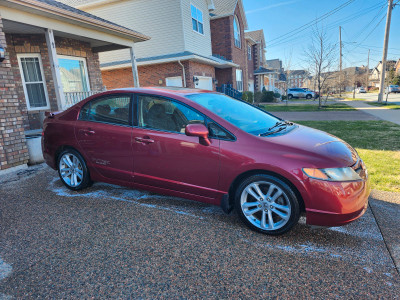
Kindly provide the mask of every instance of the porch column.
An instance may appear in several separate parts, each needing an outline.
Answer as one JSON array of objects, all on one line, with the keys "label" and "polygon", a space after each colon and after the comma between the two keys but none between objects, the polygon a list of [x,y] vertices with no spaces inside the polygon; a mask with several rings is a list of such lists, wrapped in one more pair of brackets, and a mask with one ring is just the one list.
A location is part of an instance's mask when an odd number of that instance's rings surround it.
[{"label": "porch column", "polygon": [[132,73],[133,75],[134,87],[140,87],[139,80],[137,65],[135,53],[134,49],[134,45],[132,45],[130,49],[131,60],[132,66]]},{"label": "porch column", "polygon": [[53,30],[46,28],[45,31],[46,42],[47,44],[50,63],[53,79],[58,108],[61,111],[65,102],[65,98],[62,85],[61,76],[56,48]]}]

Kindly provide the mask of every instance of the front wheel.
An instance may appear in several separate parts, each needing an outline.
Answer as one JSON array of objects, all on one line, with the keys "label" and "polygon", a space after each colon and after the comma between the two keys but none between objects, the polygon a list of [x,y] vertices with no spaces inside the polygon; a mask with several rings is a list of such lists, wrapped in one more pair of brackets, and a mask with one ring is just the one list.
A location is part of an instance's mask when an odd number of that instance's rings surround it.
[{"label": "front wheel", "polygon": [[280,235],[286,233],[298,222],[300,215],[300,210],[298,201],[296,196],[292,189],[283,181],[273,176],[262,174],[249,177],[242,182],[236,192],[235,199],[235,207],[242,221],[253,230],[270,235]]},{"label": "front wheel", "polygon": [[292,99],[293,97],[292,93],[291,95],[290,93],[288,96],[288,99]]},{"label": "front wheel", "polygon": [[312,97],[312,95],[308,94],[307,96],[306,94],[306,99],[311,99]]},{"label": "front wheel", "polygon": [[76,150],[70,149],[65,149],[58,157],[58,172],[61,180],[66,187],[74,191],[81,190],[89,186],[91,182],[89,174],[85,161],[81,155]]}]

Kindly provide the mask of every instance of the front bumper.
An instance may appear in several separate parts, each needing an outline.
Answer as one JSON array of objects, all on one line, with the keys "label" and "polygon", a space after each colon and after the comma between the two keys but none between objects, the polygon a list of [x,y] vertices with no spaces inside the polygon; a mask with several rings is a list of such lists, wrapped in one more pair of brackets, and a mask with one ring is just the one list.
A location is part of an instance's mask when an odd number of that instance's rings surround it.
[{"label": "front bumper", "polygon": [[334,182],[318,180],[309,178],[305,183],[310,196],[306,204],[306,214],[307,224],[322,226],[341,226],[356,220],[364,214],[368,206],[368,199],[370,192],[370,186],[369,177],[364,180],[349,182]]}]

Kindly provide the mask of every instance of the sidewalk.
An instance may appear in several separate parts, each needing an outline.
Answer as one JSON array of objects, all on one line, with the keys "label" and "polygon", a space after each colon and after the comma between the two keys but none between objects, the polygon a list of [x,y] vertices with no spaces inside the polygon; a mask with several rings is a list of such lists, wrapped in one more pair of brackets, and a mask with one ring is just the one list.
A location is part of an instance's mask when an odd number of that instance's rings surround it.
[{"label": "sidewalk", "polygon": [[367,104],[362,101],[348,101],[344,100],[343,102],[350,106],[354,107],[358,110],[374,116],[380,119],[392,122],[396,124],[400,125],[400,110],[395,110],[389,109],[382,107],[378,107],[372,106]]}]

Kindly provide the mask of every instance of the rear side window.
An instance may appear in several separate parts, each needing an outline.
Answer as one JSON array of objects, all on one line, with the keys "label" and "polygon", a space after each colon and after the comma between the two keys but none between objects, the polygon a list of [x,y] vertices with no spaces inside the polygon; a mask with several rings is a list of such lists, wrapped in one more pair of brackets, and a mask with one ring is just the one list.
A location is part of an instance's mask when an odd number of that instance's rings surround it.
[{"label": "rear side window", "polygon": [[81,110],[79,119],[81,120],[98,122],[103,123],[107,123],[119,125],[130,125],[131,105],[131,95],[111,95],[95,99],[87,103]]}]

